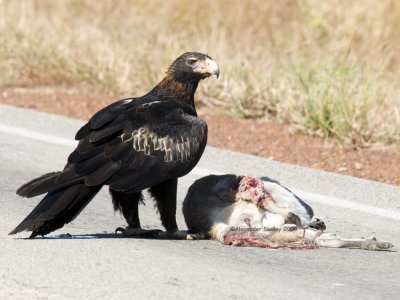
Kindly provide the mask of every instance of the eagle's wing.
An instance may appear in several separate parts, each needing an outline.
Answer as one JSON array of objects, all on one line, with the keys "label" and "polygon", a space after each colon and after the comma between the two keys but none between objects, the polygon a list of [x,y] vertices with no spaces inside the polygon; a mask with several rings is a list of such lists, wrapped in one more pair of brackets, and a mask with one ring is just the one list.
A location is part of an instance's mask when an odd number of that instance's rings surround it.
[{"label": "eagle's wing", "polygon": [[183,103],[172,101],[162,101],[144,102],[126,99],[115,103],[96,114],[76,135],[81,140],[75,151],[69,156],[67,165],[62,173],[56,178],[56,183],[60,184],[82,178],[87,186],[106,184],[115,190],[128,191],[138,191],[169,179],[185,175],[196,165],[204,150],[207,138],[207,128],[206,123],[197,117],[194,109]]}]

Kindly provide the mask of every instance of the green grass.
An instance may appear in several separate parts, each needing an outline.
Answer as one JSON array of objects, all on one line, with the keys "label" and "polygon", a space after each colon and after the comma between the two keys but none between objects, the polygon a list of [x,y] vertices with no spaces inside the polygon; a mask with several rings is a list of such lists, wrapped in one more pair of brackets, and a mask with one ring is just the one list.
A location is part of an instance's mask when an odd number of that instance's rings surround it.
[{"label": "green grass", "polygon": [[200,86],[198,99],[207,105],[217,105],[237,117],[252,118],[271,116],[283,122],[293,124],[304,133],[337,139],[347,144],[365,146],[378,143],[400,145],[400,2],[387,0],[323,1],[314,0],[256,1],[60,1],[0,0],[0,84],[3,88],[48,86],[74,89],[80,91],[105,93],[119,97],[140,95],[149,90],[163,75],[171,60],[186,51],[206,52],[218,62],[221,68],[221,76],[218,81],[210,80]]}]

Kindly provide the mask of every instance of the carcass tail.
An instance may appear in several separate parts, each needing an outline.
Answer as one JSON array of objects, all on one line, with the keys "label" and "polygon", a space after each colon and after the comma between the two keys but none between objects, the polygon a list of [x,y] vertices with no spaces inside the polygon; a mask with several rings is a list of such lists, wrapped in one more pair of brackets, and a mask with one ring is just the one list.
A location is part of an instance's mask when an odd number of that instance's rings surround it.
[{"label": "carcass tail", "polygon": [[30,238],[33,238],[38,235],[45,235],[53,231],[62,227],[73,220],[100,190],[101,186],[87,186],[82,182],[55,191],[49,192],[33,210],[10,234],[15,234],[24,231],[32,231]]}]

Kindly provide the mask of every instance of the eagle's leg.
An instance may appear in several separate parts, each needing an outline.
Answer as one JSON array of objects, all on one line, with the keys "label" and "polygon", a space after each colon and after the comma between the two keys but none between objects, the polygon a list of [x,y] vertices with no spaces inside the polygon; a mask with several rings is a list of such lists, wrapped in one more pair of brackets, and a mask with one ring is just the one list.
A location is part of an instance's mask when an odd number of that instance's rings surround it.
[{"label": "eagle's leg", "polygon": [[154,237],[158,235],[162,230],[148,230],[142,229],[140,224],[138,208],[139,204],[143,199],[141,193],[130,193],[132,194],[116,191],[110,189],[110,195],[111,193],[114,209],[116,211],[121,211],[129,226],[125,228],[118,227],[115,232],[121,232],[124,236],[131,237]]},{"label": "eagle's leg", "polygon": [[177,182],[179,181],[175,178],[161,183],[150,188],[149,190],[153,198],[155,199],[158,210],[160,214],[161,221],[167,232],[160,232],[159,237],[161,238],[184,239],[198,239],[196,235],[192,235],[185,231],[179,231],[176,221],[176,212]]},{"label": "eagle's leg", "polygon": [[159,211],[162,224],[168,232],[174,232],[178,230],[178,227],[176,221],[176,207],[177,185],[177,180],[176,178],[161,183],[150,188],[149,190],[153,198],[155,199],[158,210]]}]

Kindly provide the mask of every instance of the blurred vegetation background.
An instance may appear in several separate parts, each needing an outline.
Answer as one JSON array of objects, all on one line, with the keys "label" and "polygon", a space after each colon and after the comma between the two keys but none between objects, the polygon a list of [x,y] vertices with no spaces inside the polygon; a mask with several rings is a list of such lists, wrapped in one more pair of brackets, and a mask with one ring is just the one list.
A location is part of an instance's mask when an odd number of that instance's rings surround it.
[{"label": "blurred vegetation background", "polygon": [[0,0],[0,84],[2,88],[49,86],[110,94],[119,97],[138,96],[146,92],[160,79],[172,60],[185,51],[197,51],[207,53],[219,63],[221,70],[221,79],[201,85],[198,100],[207,105],[218,106],[236,116],[247,118],[273,117],[282,122],[293,124],[302,131],[308,134],[335,138],[347,144],[366,146],[373,144],[385,144],[400,145],[400,1],[383,0],[325,1],[314,0],[206,1],[136,1],[26,0]]}]

